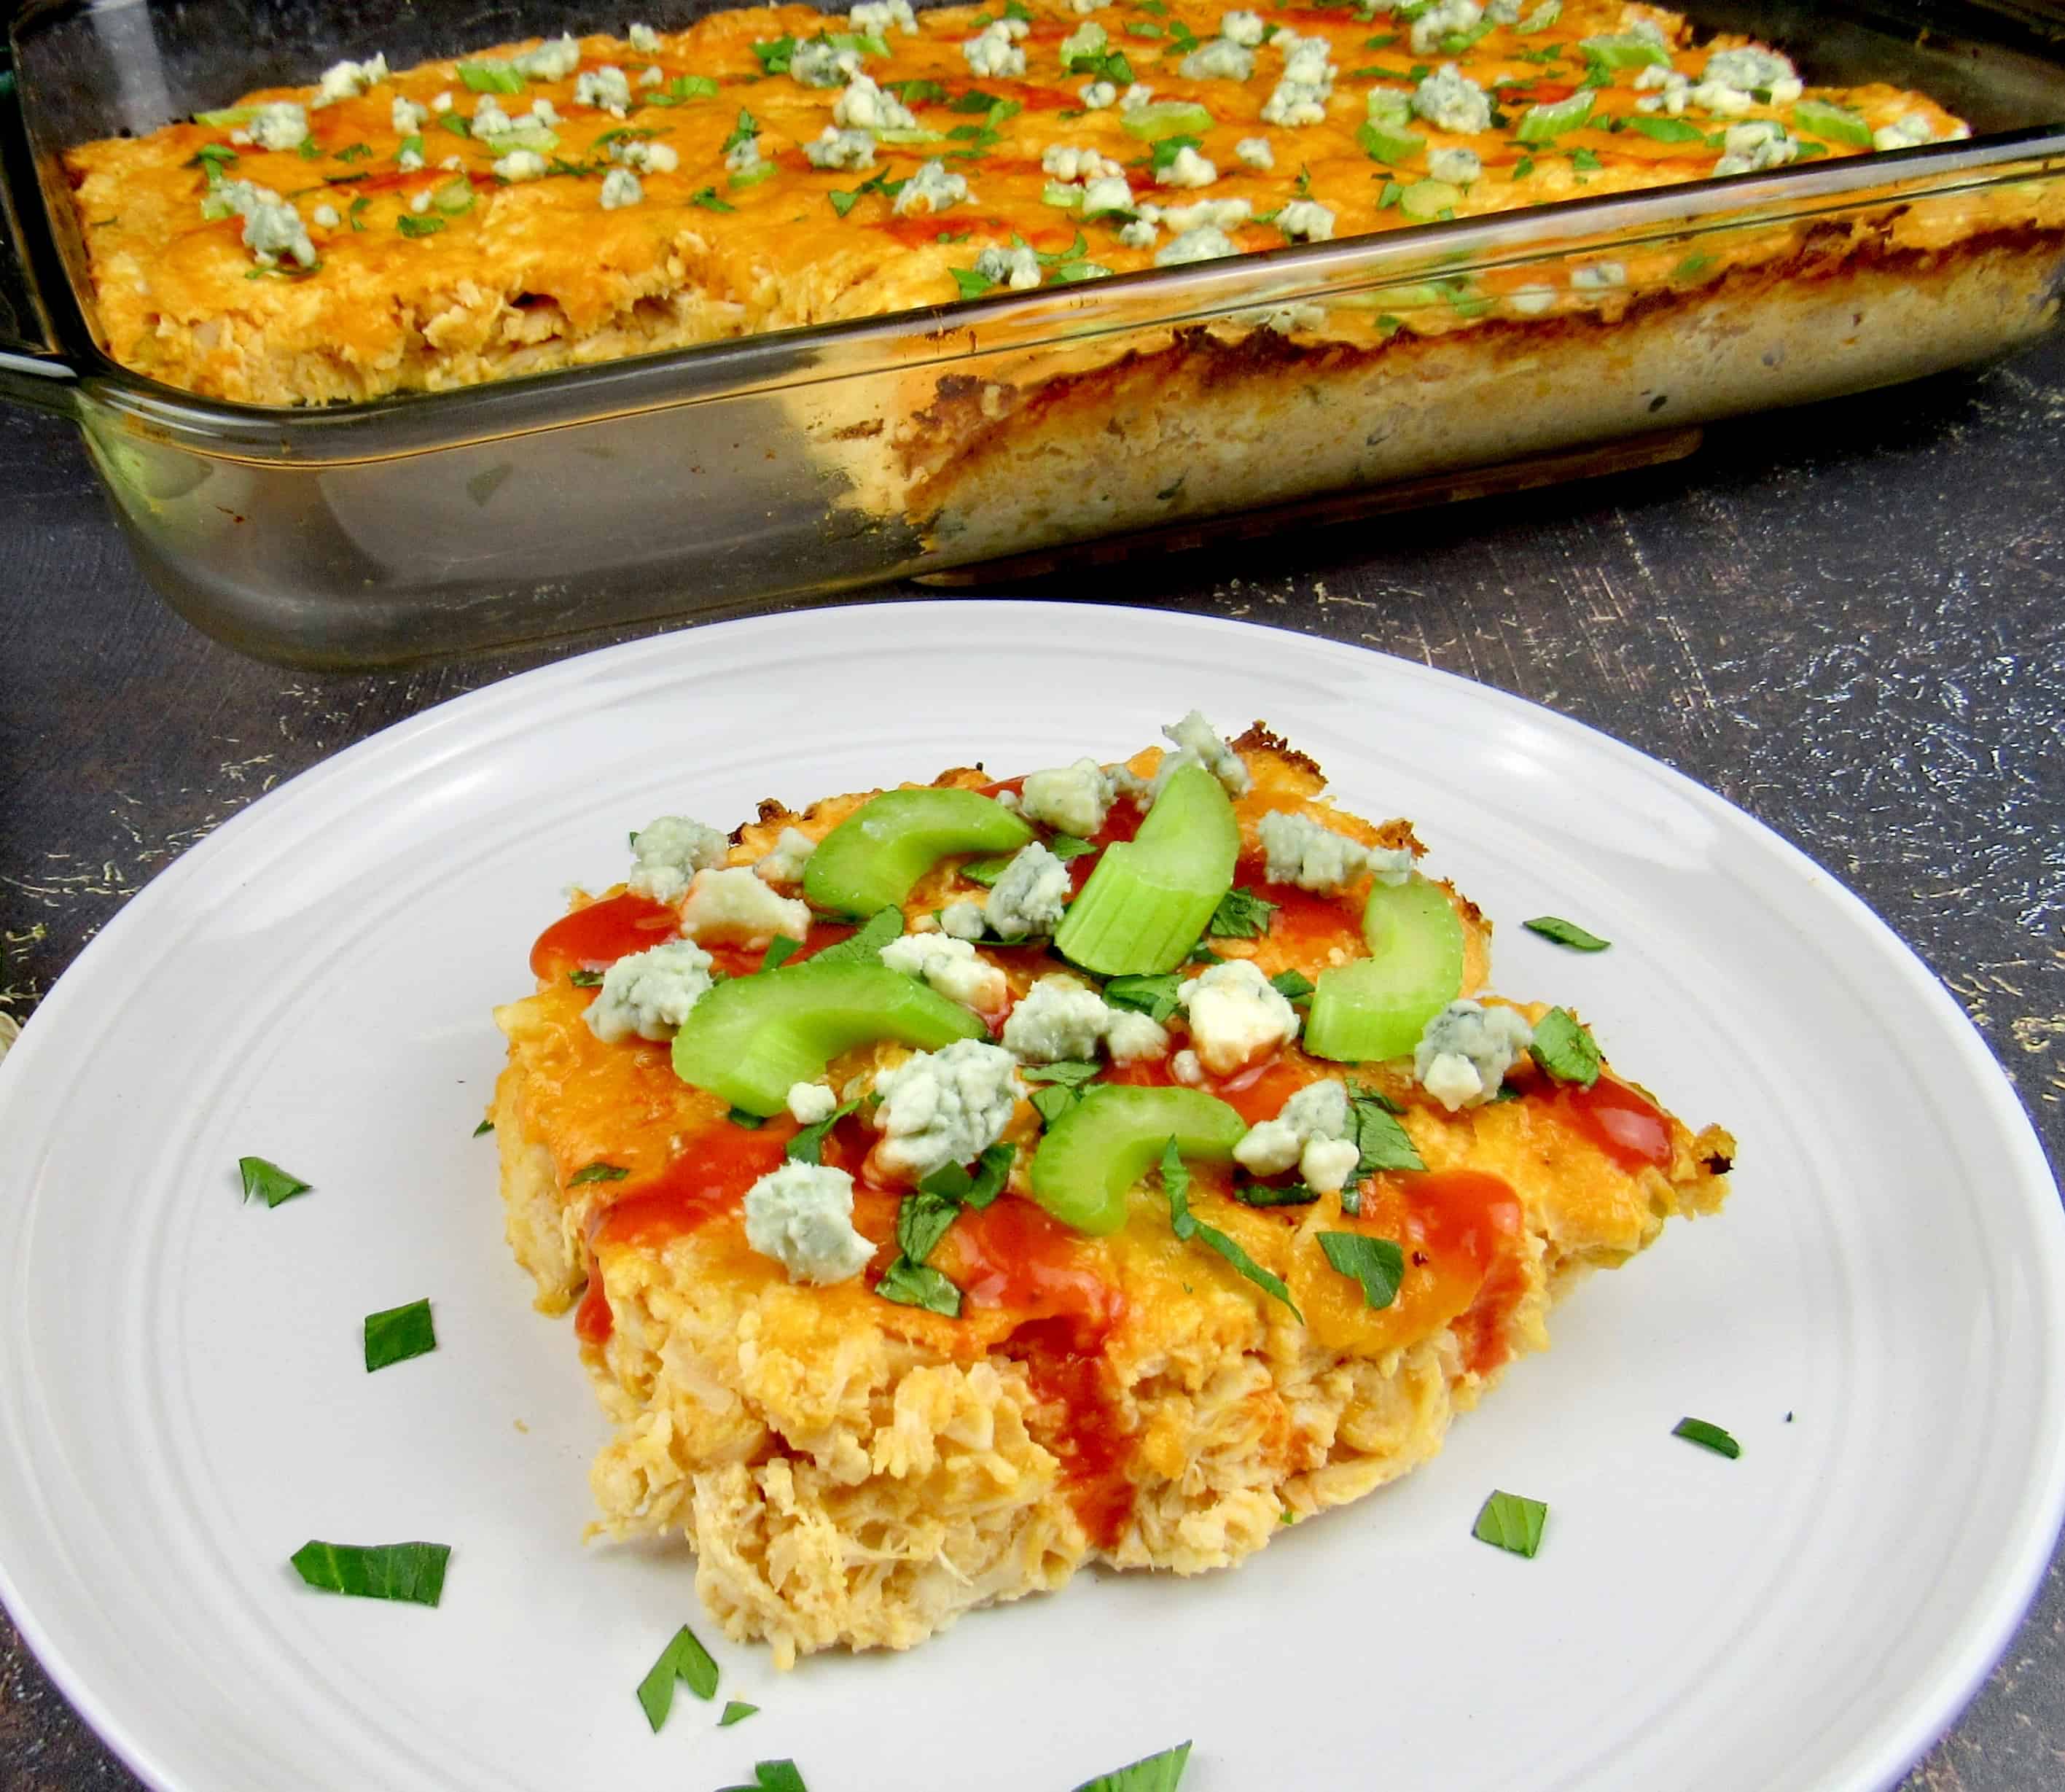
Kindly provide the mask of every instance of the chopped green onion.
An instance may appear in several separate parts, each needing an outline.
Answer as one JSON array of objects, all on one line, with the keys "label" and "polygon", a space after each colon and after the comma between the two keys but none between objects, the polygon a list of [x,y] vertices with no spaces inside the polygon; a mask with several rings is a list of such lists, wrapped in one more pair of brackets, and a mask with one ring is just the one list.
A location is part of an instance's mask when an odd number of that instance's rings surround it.
[{"label": "chopped green onion", "polygon": [[1554,916],[1542,916],[1526,920],[1522,924],[1527,929],[1555,943],[1582,952],[1594,953],[1606,949],[1611,943],[1566,920]]},{"label": "chopped green onion", "polygon": [[653,1733],[659,1733],[670,1713],[677,1681],[685,1683],[696,1697],[706,1701],[713,1697],[720,1678],[717,1665],[685,1624],[677,1632],[636,1689],[636,1696]]},{"label": "chopped green onion", "polygon": [[1691,1441],[1730,1459],[1739,1458],[1741,1454],[1740,1445],[1727,1430],[1703,1420],[1686,1416],[1674,1427],[1672,1434]]},{"label": "chopped green onion", "polygon": [[1404,1251],[1396,1241],[1351,1232],[1320,1232],[1317,1239],[1329,1264],[1339,1272],[1356,1280],[1362,1288],[1366,1308],[1380,1310],[1390,1307],[1396,1299],[1404,1268]]},{"label": "chopped green onion", "polygon": [[727,1703],[716,1727],[721,1728],[729,1727],[759,1712],[760,1708],[752,1704],[738,1701],[731,1701]]},{"label": "chopped green onion", "polygon": [[368,1373],[434,1351],[437,1345],[430,1302],[426,1298],[402,1306],[367,1315],[363,1323],[363,1351],[365,1367]]},{"label": "chopped green onion", "polygon": [[1539,1066],[1557,1081],[1577,1084],[1589,1089],[1595,1084],[1601,1072],[1601,1056],[1598,1046],[1589,1032],[1566,1008],[1554,1007],[1534,1025],[1530,1054]]},{"label": "chopped green onion", "polygon": [[1496,1491],[1487,1498],[1476,1520],[1473,1533],[1480,1540],[1531,1559],[1538,1550],[1548,1509],[1545,1503]]},{"label": "chopped green onion", "polygon": [[255,1156],[247,1156],[238,1159],[244,1200],[248,1202],[255,1197],[262,1199],[269,1209],[276,1207],[285,1201],[310,1190],[313,1186],[268,1160]]},{"label": "chopped green onion", "polygon": [[289,1559],[303,1581],[312,1588],[347,1596],[438,1606],[451,1551],[449,1546],[419,1542],[358,1547],[311,1540]]},{"label": "chopped green onion", "polygon": [[578,1171],[568,1179],[567,1186],[570,1187],[589,1183],[619,1180],[626,1178],[629,1173],[627,1168],[618,1167],[598,1160]]},{"label": "chopped green onion", "polygon": [[1176,1792],[1184,1772],[1192,1743],[1187,1741],[1101,1775],[1075,1788],[1073,1792]]}]

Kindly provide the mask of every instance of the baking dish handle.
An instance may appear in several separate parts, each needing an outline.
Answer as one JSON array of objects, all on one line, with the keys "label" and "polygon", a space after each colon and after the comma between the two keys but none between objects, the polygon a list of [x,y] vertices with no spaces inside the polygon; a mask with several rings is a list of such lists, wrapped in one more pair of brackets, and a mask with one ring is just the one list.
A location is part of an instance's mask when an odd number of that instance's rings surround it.
[{"label": "baking dish handle", "polygon": [[[71,413],[79,370],[42,336],[42,318],[13,199],[6,180],[0,178],[0,396],[67,415]],[[11,55],[4,37],[0,37],[0,150],[10,160],[24,145]]]}]

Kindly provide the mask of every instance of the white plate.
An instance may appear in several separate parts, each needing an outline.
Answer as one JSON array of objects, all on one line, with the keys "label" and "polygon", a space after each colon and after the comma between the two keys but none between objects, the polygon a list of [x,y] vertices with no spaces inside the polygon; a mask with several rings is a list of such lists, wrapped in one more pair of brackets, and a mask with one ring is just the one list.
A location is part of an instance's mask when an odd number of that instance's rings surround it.
[{"label": "white plate", "polygon": [[[2065,1494],[2065,1252],[2052,1183],[2024,1117],[1985,1049],[1937,983],[1851,896],[1770,833],[1669,771],[1563,718],[1422,668],[1295,635],[1162,614],[1027,605],[945,604],[795,614],[702,629],[572,661],[461,699],[339,755],[234,819],[139,894],[58,984],[0,1078],[0,1592],[67,1694],[145,1778],[186,1791],[718,1786],[768,1756],[794,1756],[815,1792],[975,1786],[1051,1792],[1186,1736],[1197,1743],[1187,1792],[1381,1783],[1390,1788],[1865,1788],[1889,1782],[1952,1716],[2005,1640],[2047,1558]],[[1285,1534],[1237,1572],[1198,1580],[1087,1575],[1059,1595],[976,1616],[911,1656],[817,1659],[785,1677],[701,1613],[683,1551],[583,1547],[587,1460],[605,1434],[566,1327],[537,1317],[503,1244],[491,1145],[470,1139],[501,1058],[490,1006],[528,987],[524,954],[571,881],[620,874],[625,830],[666,809],[730,823],[755,803],[918,778],[978,756],[1001,769],[1131,752],[1192,703],[1231,728],[1264,716],[1327,767],[1350,808],[1415,818],[1439,868],[1501,922],[1498,986],[1579,1003],[1614,1057],[1694,1123],[1723,1119],[1741,1143],[1730,1207],[1578,1291],[1555,1317],[1554,1353],[1521,1362],[1432,1466],[1362,1503]],[[309,1537],[454,1545],[440,1610],[336,1599],[301,1589],[286,1559]],[[662,1736],[648,1733],[632,1689],[683,1620],[713,1643],[730,1696],[764,1709],[730,1731],[685,1693]],[[438,1352],[369,1377],[358,1360],[362,1316],[426,1295],[434,1302]],[[1474,1542],[1472,1518],[1494,1486],[1548,1500],[1548,1537],[1532,1563]],[[239,1206],[232,1164],[244,1152],[271,1156],[317,1185],[278,1211]],[[1616,942],[1598,958],[1560,953],[1516,924],[1540,912],[1566,914]],[[1728,1426],[1744,1445],[1732,1463],[1668,1435],[1687,1413]]]}]

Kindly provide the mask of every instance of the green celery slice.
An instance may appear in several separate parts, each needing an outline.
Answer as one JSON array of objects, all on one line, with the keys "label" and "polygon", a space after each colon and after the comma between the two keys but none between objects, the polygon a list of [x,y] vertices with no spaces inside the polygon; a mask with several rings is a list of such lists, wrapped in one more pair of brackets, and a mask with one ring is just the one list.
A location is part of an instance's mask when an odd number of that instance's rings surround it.
[{"label": "green celery slice", "polygon": [[1591,36],[1579,40],[1579,48],[1602,67],[1611,69],[1638,68],[1648,66],[1669,66],[1671,59],[1666,49],[1648,38],[1630,33]]},{"label": "green celery slice", "polygon": [[941,859],[956,853],[1014,852],[1035,838],[1030,826],[1002,805],[971,790],[921,788],[887,791],[863,803],[821,841],[806,863],[803,887],[806,900],[818,908],[851,914],[870,914],[886,907],[900,906],[917,880]]},{"label": "green celery slice", "polygon": [[1128,133],[1143,140],[1152,141],[1180,135],[1194,135],[1210,129],[1214,121],[1206,108],[1194,103],[1170,101],[1151,103],[1121,110],[1121,123]]},{"label": "green celery slice", "polygon": [[1101,975],[1154,973],[1174,969],[1195,944],[1231,887],[1239,846],[1239,828],[1225,791],[1213,775],[1198,765],[1186,765],[1172,775],[1133,841],[1109,846],[1069,909],[1056,937],[1056,948],[1067,958]]},{"label": "green celery slice", "polygon": [[1368,156],[1380,162],[1396,164],[1412,160],[1425,148],[1424,137],[1394,128],[1372,118],[1358,128],[1357,142]]},{"label": "green celery slice", "polygon": [[1101,1236],[1118,1231],[1126,1220],[1128,1193],[1156,1163],[1172,1137],[1182,1157],[1222,1163],[1231,1161],[1233,1148],[1248,1129],[1239,1114],[1229,1104],[1196,1089],[1097,1084],[1048,1128],[1030,1166],[1029,1187],[1033,1198],[1056,1218],[1082,1232]]},{"label": "green celery slice", "polygon": [[1590,118],[1594,100],[1593,90],[1583,89],[1567,99],[1555,103],[1533,105],[1522,115],[1515,132],[1516,140],[1525,144],[1549,142],[1562,133],[1583,127]]},{"label": "green celery slice", "polygon": [[1461,188],[1450,183],[1426,178],[1405,186],[1399,200],[1401,211],[1408,216],[1424,220],[1437,218],[1445,211],[1451,211],[1464,197]]},{"label": "green celery slice", "polygon": [[673,1066],[681,1080],[710,1091],[750,1114],[766,1117],[782,1110],[793,1083],[818,1079],[832,1058],[859,1043],[887,1038],[925,1050],[985,1035],[984,1025],[972,1013],[916,980],[879,963],[856,960],[822,964],[813,961],[718,983],[697,1002],[673,1043]]},{"label": "green celery slice", "polygon": [[1802,99],[1794,107],[1792,116],[1796,129],[1818,137],[1866,150],[1873,148],[1872,129],[1860,113],[1825,100]]},{"label": "green celery slice", "polygon": [[1312,1055],[1345,1062],[1382,1061],[1411,1053],[1427,1022],[1461,993],[1465,943],[1461,921],[1442,888],[1416,875],[1402,886],[1376,885],[1365,907],[1364,932],[1372,957],[1320,972],[1310,1009],[1304,1045]]}]

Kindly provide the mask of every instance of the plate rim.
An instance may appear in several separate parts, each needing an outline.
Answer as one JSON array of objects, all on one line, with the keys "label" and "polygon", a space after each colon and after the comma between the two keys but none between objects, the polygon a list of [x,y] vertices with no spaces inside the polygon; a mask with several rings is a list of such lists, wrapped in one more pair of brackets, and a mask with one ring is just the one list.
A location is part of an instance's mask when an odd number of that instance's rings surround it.
[{"label": "plate rim", "polygon": [[[664,660],[719,635],[737,638],[809,628],[813,618],[885,624],[910,617],[1078,624],[1085,608],[1145,627],[1224,638],[1256,637],[1342,664],[1366,658],[1433,691],[1505,710],[1662,785],[1705,819],[1748,831],[1810,901],[1825,902],[1931,1015],[1986,1102],[1982,1125],[2015,1169],[2008,1188],[1989,1188],[1986,1199],[2025,1210],[2036,1248],[2033,1281],[2055,1311],[2065,1312],[2065,1222],[2059,1183],[2029,1111],[1984,1036],[1922,955],[1840,877],[1761,818],[1673,766],[1587,722],[1503,687],[1364,645],[1252,618],[1224,617],[1148,606],[972,597],[797,608],[675,629],[577,653],[500,678],[406,716],[315,763],[240,809],[153,876],[78,953],[46,991],[8,1056],[18,1074],[0,1070],[0,1139],[7,1137],[22,1065],[34,1063],[83,997],[82,965],[96,970],[164,905],[266,821],[386,754],[412,754],[423,740],[560,686],[573,689],[647,659]],[[1890,1790],[1958,1719],[2002,1655],[2037,1594],[2065,1523],[2065,1420],[2062,1422],[2014,1547],[1997,1555],[1990,1588],[1943,1640],[1945,1661],[1923,1696],[1886,1716],[1847,1750],[1852,1785]],[[22,1598],[6,1557],[0,1555],[0,1604],[59,1694],[129,1770],[158,1792],[196,1792],[160,1766],[149,1745],[95,1693],[83,1668],[60,1648]],[[2065,1328],[2044,1328],[2042,1373],[2065,1381]],[[34,1025],[47,1011],[60,1017],[57,1027]]]}]

